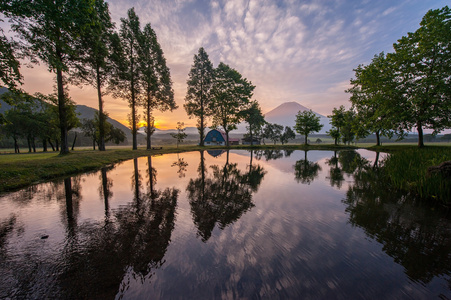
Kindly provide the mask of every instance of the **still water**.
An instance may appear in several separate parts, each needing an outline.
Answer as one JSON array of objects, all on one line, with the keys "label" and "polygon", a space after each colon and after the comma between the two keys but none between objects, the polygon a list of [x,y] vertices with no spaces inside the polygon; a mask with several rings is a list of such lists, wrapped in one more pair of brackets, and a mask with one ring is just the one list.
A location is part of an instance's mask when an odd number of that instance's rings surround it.
[{"label": "still water", "polygon": [[451,299],[451,221],[441,210],[423,206],[407,196],[391,190],[382,180],[383,174],[378,166],[383,159],[368,151],[261,151],[252,153],[244,151],[205,151],[140,158],[63,180],[36,185],[20,191],[0,196],[0,299],[315,299]]}]

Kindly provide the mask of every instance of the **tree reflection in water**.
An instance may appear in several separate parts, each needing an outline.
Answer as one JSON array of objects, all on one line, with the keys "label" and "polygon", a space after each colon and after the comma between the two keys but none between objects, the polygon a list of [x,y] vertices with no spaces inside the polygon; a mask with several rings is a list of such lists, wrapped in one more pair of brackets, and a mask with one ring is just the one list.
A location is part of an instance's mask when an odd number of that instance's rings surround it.
[{"label": "tree reflection in water", "polygon": [[[369,237],[376,240],[383,245],[383,251],[393,258],[395,262],[403,266],[410,279],[427,284],[435,277],[444,276],[450,276],[451,264],[450,250],[451,246],[451,232],[449,226],[449,220],[445,213],[440,213],[440,210],[433,211],[422,202],[415,199],[410,195],[391,188],[384,177],[383,166],[377,168],[378,152],[373,166],[368,162],[360,168],[356,169],[354,173],[354,184],[350,186],[343,203],[347,206],[346,211],[349,215],[349,220],[352,225],[362,228]],[[425,210],[429,212],[425,215]]]},{"label": "tree reflection in water", "polygon": [[295,163],[294,167],[295,171],[295,177],[296,181],[305,184],[310,184],[318,175],[319,171],[323,170],[322,169],[318,163],[316,163],[308,161],[307,156],[307,152],[309,151],[304,151],[305,155],[305,157],[303,160],[299,160]]},{"label": "tree reflection in water", "polygon": [[[163,190],[155,190],[156,172],[151,163],[150,156],[148,162],[148,193],[142,193],[142,177],[138,168],[138,160],[134,159],[133,182],[134,201],[113,211],[111,218],[105,218],[104,223],[86,223],[74,228],[80,238],[76,248],[67,249],[64,261],[69,262],[59,277],[59,285],[64,293],[60,295],[65,298],[111,298],[122,294],[129,288],[130,276],[134,278],[140,278],[143,282],[151,278],[154,270],[160,268],[164,263],[164,257],[171,240],[171,235],[175,225],[175,212],[179,190],[174,188],[167,188]],[[104,184],[108,182],[107,173],[102,172],[101,190],[112,183]],[[111,193],[104,193],[106,210]]]},{"label": "tree reflection in water", "polygon": [[339,160],[337,156],[337,151],[334,151],[334,156],[327,160],[326,161],[326,162],[330,167],[329,173],[329,177],[326,177],[330,180],[330,184],[333,188],[335,186],[340,189],[341,188],[344,181],[344,177],[342,169],[340,168],[338,164]]},{"label": "tree reflection in water", "polygon": [[185,177],[185,173],[187,169],[188,163],[183,159],[185,158],[179,158],[179,156],[177,153],[177,161],[173,162],[171,166],[172,167],[176,166],[177,167],[178,167],[177,173],[179,174],[179,178],[181,178]]},{"label": "tree reflection in water", "polygon": [[199,177],[195,179],[191,179],[187,187],[188,197],[191,207],[191,212],[193,217],[193,221],[198,230],[198,234],[205,243],[209,239],[216,224],[221,230],[236,221],[246,212],[250,209],[255,206],[252,200],[252,192],[256,192],[263,179],[266,172],[260,165],[256,166],[252,166],[252,154],[249,170],[245,173],[238,169],[236,164],[230,164],[227,159],[226,164],[222,167],[215,165],[210,166],[211,171],[211,176],[207,177],[207,170],[205,166],[204,151],[200,151],[200,164],[198,169]]}]

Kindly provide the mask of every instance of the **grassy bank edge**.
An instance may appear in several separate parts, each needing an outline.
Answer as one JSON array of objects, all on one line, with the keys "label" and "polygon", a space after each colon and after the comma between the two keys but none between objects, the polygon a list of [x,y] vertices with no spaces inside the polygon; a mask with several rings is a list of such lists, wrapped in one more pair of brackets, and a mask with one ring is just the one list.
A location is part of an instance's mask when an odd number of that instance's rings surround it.
[{"label": "grassy bank edge", "polygon": [[10,192],[40,182],[85,172],[97,170],[103,167],[126,160],[144,156],[186,152],[204,150],[227,149],[264,150],[279,150],[283,149],[290,150],[323,150],[332,151],[348,149],[355,149],[364,148],[372,151],[389,152],[395,152],[413,148],[413,146],[397,146],[361,147],[338,145],[306,145],[293,144],[289,145],[261,145],[252,147],[243,145],[236,146],[232,146],[228,148],[211,146],[205,147],[196,146],[166,147],[160,149],[150,150],[140,149],[136,150],[126,149],[110,149],[104,152],[89,150],[84,150],[74,151],[67,155],[61,156],[54,152],[26,154],[4,154],[0,155],[0,193]]}]

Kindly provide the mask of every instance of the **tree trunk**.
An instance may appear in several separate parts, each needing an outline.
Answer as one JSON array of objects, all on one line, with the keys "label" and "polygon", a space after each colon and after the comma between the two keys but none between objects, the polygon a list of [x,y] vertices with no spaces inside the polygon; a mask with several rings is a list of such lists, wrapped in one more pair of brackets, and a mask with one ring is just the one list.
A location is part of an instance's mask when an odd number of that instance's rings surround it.
[{"label": "tree trunk", "polygon": [[31,137],[31,142],[34,154],[35,152],[36,154],[36,149],[35,138],[33,137]]},{"label": "tree trunk", "polygon": [[200,146],[204,146],[204,125],[204,112],[203,95],[201,95],[201,107],[200,124],[199,132],[200,138]]},{"label": "tree trunk", "polygon": [[377,138],[376,146],[380,146],[380,133],[378,129],[375,133],[376,133],[376,140]]},{"label": "tree trunk", "polygon": [[422,123],[420,122],[419,121],[417,125],[418,135],[418,147],[424,147],[424,139],[423,134]]},{"label": "tree trunk", "polygon": [[96,145],[95,147],[96,143],[95,139],[93,139],[93,145],[92,143],[93,147],[93,150],[96,150]]},{"label": "tree trunk", "polygon": [[307,145],[308,145],[308,138],[307,140],[308,135],[306,133],[305,138],[304,144]]},{"label": "tree trunk", "polygon": [[54,147],[53,143],[52,143],[50,138],[48,138],[48,141],[52,148],[52,151],[55,151],[55,147]]},{"label": "tree trunk", "polygon": [[[58,101],[58,107],[60,123],[61,139],[61,149],[60,154],[65,154],[69,153],[67,133],[67,122],[66,107],[63,82],[63,76],[62,72],[61,67],[57,67],[57,79]],[[61,56],[58,52],[57,54],[59,58],[60,62],[62,61]]]},{"label": "tree trunk", "polygon": [[30,136],[27,136],[27,143],[29,151],[27,152],[31,153],[32,151],[31,140]]},{"label": "tree trunk", "polygon": [[230,146],[229,141],[229,134],[228,133],[230,132],[226,131],[225,130],[226,136],[226,146],[229,147]]},{"label": "tree trunk", "polygon": [[151,127],[150,120],[151,116],[150,109],[150,96],[148,92],[146,109],[147,127],[147,134],[146,132],[147,138],[147,150],[151,150]]},{"label": "tree trunk", "polygon": [[253,133],[251,129],[251,125],[249,125],[251,142],[251,148],[253,145]]},{"label": "tree trunk", "polygon": [[13,140],[14,138],[14,143],[15,153],[20,153],[19,145],[18,144],[17,139],[14,135]]},{"label": "tree trunk", "polygon": [[75,132],[75,136],[73,142],[71,150],[73,151],[74,149],[77,138],[77,132]]},{"label": "tree trunk", "polygon": [[98,147],[100,151],[105,151],[105,116],[103,110],[103,102],[101,90],[101,86],[100,73],[99,66],[97,66],[96,70],[97,90],[98,94],[99,110],[99,147]]},{"label": "tree trunk", "polygon": [[131,91],[131,98],[132,118],[132,148],[133,150],[137,150],[137,138],[136,117],[136,101],[135,96],[136,98],[135,91],[135,80],[134,73],[135,71],[134,66],[133,51],[131,54],[131,64],[130,71],[131,79],[130,83]]},{"label": "tree trunk", "polygon": [[43,146],[43,152],[47,152],[48,151],[47,146],[47,140],[45,138],[42,140]]}]

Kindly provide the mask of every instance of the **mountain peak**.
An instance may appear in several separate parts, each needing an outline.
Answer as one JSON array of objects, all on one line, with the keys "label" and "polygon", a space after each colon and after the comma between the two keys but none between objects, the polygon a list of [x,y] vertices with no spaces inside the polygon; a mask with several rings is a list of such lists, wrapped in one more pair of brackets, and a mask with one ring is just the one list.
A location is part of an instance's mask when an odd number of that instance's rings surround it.
[{"label": "mountain peak", "polygon": [[[295,124],[296,116],[299,111],[311,110],[310,109],[302,105],[297,102],[291,101],[293,102],[286,102],[281,104],[277,107],[265,114],[265,120],[270,123],[275,123],[280,125],[293,127]],[[320,114],[313,112],[316,116],[320,117],[320,121],[324,126],[320,133],[324,133],[331,128],[328,118],[323,116]]]},{"label": "mountain peak", "polygon": [[[287,115],[297,114],[300,111],[310,110],[310,109],[298,103],[298,102],[293,101],[291,102],[285,102],[281,104],[277,107],[265,114],[266,119],[267,118],[274,118]],[[315,115],[316,115],[320,117],[325,117],[321,115],[315,112],[314,111]]]}]

